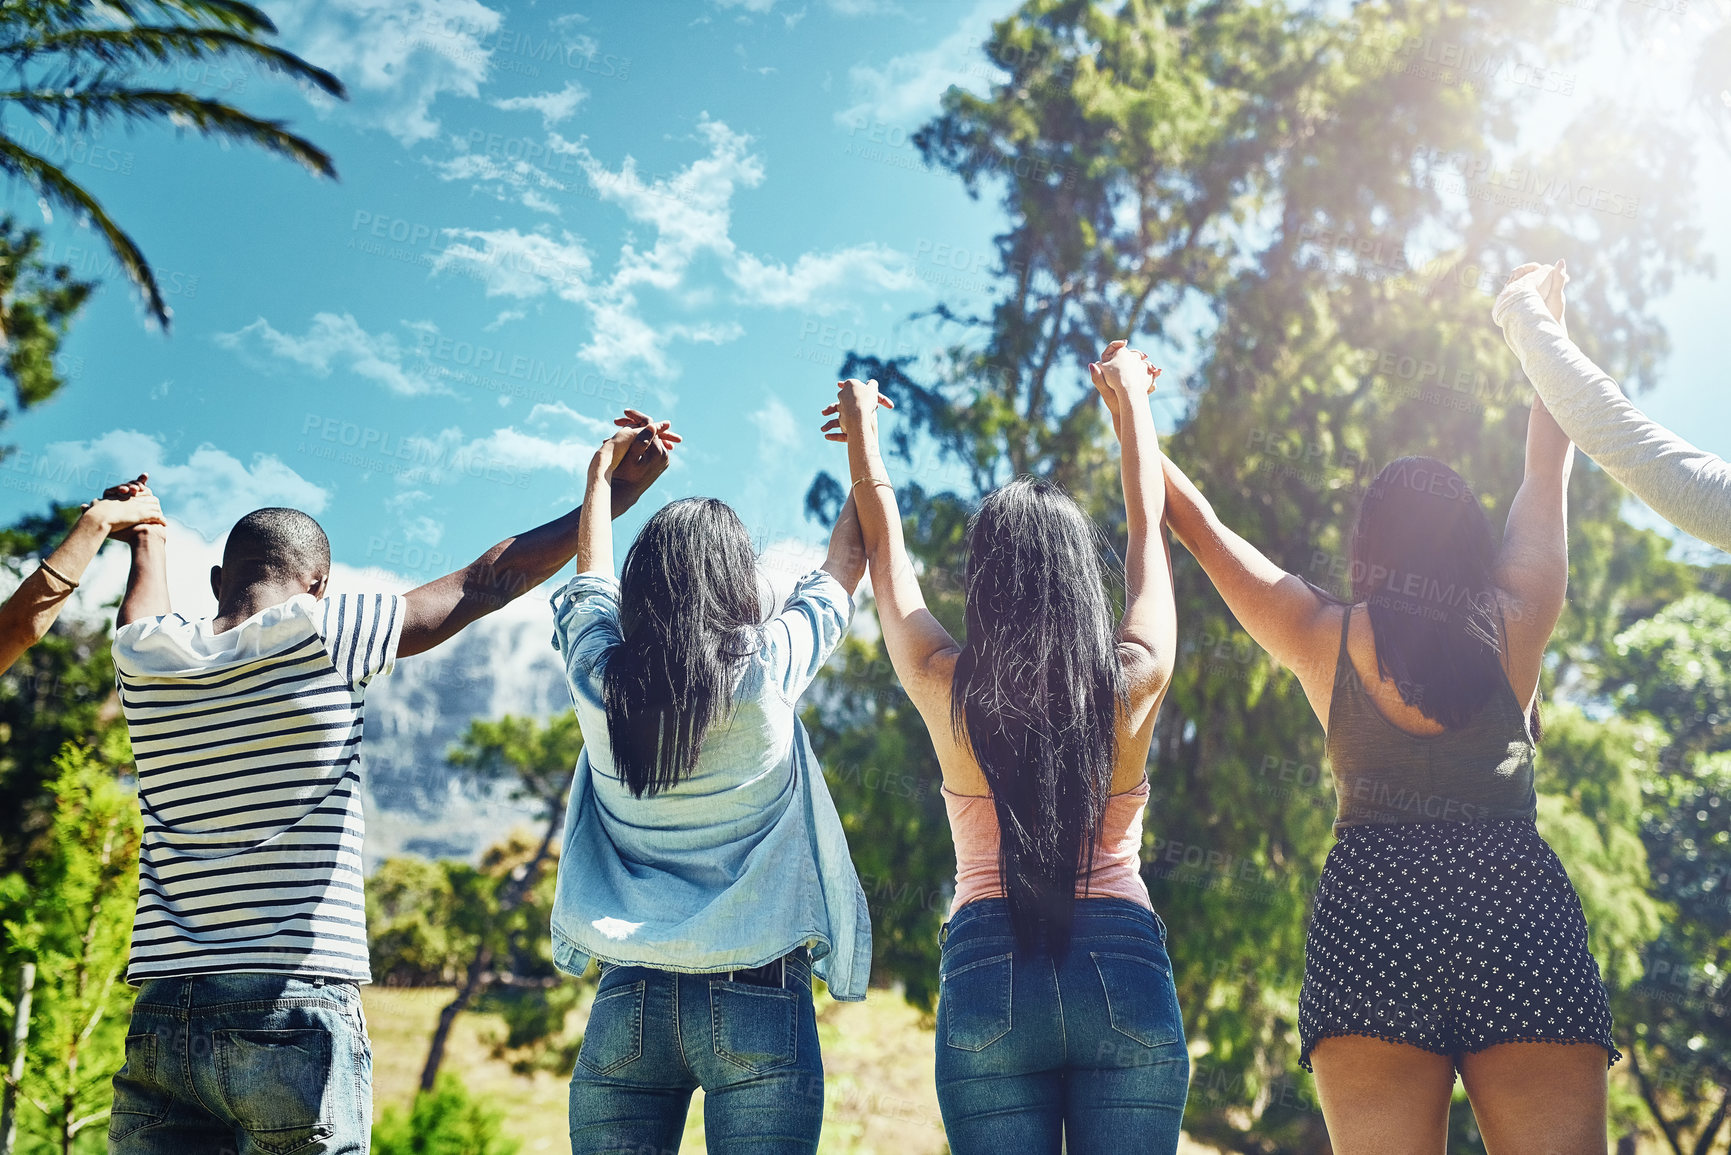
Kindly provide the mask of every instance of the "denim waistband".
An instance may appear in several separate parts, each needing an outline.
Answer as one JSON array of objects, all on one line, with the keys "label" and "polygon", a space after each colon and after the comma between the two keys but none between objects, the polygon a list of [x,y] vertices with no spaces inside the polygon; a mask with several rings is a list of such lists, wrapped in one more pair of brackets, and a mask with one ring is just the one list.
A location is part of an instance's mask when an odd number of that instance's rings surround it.
[{"label": "denim waistband", "polygon": [[[1125,899],[1113,897],[1076,898],[1073,909],[1072,936],[1083,936],[1112,922],[1127,920],[1154,931],[1165,939],[1165,926],[1156,913],[1147,907]],[[1001,922],[1005,934],[1012,934],[1009,902],[1004,897],[976,899],[963,905],[944,925],[940,933],[940,944],[952,933],[982,921]]]},{"label": "denim waistband", "polygon": [[754,967],[743,967],[731,969],[708,969],[700,971],[678,971],[641,963],[617,963],[596,957],[599,972],[623,968],[633,968],[654,971],[661,973],[728,980],[766,977],[773,972],[784,976],[788,965],[804,967],[808,976],[813,965],[811,947],[802,944],[783,955]]},{"label": "denim waistband", "polygon": [[163,1014],[181,1014],[287,1005],[325,1005],[341,1009],[356,1006],[360,1000],[358,984],[346,979],[247,972],[243,973],[221,973],[146,980],[141,984],[133,1010]]}]

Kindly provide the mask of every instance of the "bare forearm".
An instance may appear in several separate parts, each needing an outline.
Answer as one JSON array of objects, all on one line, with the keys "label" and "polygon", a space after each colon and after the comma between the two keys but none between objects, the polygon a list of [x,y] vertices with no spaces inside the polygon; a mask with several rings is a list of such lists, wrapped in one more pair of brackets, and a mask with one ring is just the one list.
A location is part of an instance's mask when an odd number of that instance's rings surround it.
[{"label": "bare forearm", "polygon": [[[78,521],[62,544],[47,557],[44,568],[40,567],[27,576],[0,608],[0,670],[7,668],[25,651],[45,636],[65,605],[74,587],[81,578],[109,532],[109,527],[87,511]],[[56,573],[68,580],[63,582]]]},{"label": "bare forearm", "polygon": [[1147,584],[1154,558],[1160,551],[1154,537],[1165,513],[1166,487],[1158,438],[1145,397],[1127,397],[1120,402],[1121,420],[1121,469],[1126,510],[1128,545],[1125,576],[1132,597]]},{"label": "bare forearm", "polygon": [[162,616],[172,612],[166,573],[166,537],[162,533],[147,530],[137,534],[130,544],[132,554],[127,586],[117,616],[117,625],[123,627],[135,621]]},{"label": "bare forearm", "polygon": [[1574,455],[1572,443],[1542,399],[1535,396],[1530,412],[1526,443],[1525,480],[1531,482],[1554,484],[1559,491],[1565,491],[1571,475]]},{"label": "bare forearm", "polygon": [[833,528],[823,569],[836,579],[851,594],[856,590],[867,566],[867,558],[861,533],[856,499],[851,491],[839,514]]},{"label": "bare forearm", "polygon": [[[470,594],[487,606],[477,617],[512,600],[550,578],[571,561],[579,547],[579,533],[584,505],[560,517],[530,530],[503,540],[462,571],[466,599]],[[603,508],[607,508],[609,495],[603,494]]]},{"label": "bare forearm", "polygon": [[48,556],[47,561],[52,568],[74,581],[79,581],[113,528],[90,511],[82,514],[65,540]]},{"label": "bare forearm", "polygon": [[577,573],[600,572],[613,574],[613,559],[611,525],[609,520],[590,515],[586,512],[612,507],[616,501],[611,475],[604,467],[598,457],[589,470],[584,504],[578,509]]},{"label": "bare forearm", "polygon": [[1195,544],[1219,526],[1216,515],[1207,500],[1172,460],[1162,454],[1160,463],[1166,483],[1164,496],[1163,514],[1166,525],[1187,549],[1195,553]]}]

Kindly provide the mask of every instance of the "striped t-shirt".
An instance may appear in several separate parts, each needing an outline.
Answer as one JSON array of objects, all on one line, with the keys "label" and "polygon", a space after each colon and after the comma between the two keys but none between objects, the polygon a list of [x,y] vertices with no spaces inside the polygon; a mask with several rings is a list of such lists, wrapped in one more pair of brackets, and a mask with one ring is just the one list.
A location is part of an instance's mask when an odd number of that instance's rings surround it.
[{"label": "striped t-shirt", "polygon": [[223,972],[269,972],[370,982],[364,913],[360,757],[363,691],[371,678],[392,669],[405,614],[401,596],[353,593],[320,600],[304,594],[262,611],[234,629],[216,634],[209,619],[190,621],[177,614],[132,623],[116,632],[113,647],[120,693],[135,758],[143,823],[139,895],[126,981]]}]

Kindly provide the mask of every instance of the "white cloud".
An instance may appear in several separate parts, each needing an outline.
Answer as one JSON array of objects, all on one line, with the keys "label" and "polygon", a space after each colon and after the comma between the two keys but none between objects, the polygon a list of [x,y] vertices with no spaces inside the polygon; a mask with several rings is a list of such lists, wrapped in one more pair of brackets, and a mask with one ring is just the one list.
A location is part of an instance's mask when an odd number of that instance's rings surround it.
[{"label": "white cloud", "polygon": [[780,308],[801,308],[825,314],[839,304],[838,289],[861,286],[887,291],[911,290],[919,285],[910,260],[902,253],[873,243],[822,254],[809,253],[801,255],[791,268],[742,253],[727,273],[751,303]]},{"label": "white cloud", "polygon": [[264,370],[276,369],[278,362],[290,362],[308,368],[321,377],[329,376],[333,369],[342,369],[384,386],[388,391],[405,397],[450,391],[404,366],[406,352],[392,333],[369,334],[350,314],[315,314],[305,334],[297,336],[278,331],[263,316],[234,333],[217,333],[216,344],[237,353],[253,365]]},{"label": "white cloud", "polygon": [[522,233],[514,229],[487,230],[453,229],[445,231],[453,240],[439,254],[432,267],[434,274],[454,269],[479,278],[486,285],[486,295],[528,299],[551,292],[564,299],[582,303],[590,298],[589,281],[593,266],[592,258],[582,240],[565,231],[556,238],[546,233]]},{"label": "white cloud", "polygon": [[165,513],[210,539],[224,534],[241,515],[263,506],[286,505],[317,515],[328,503],[329,493],[271,454],[254,454],[250,465],[209,443],[198,446],[181,464],[169,461],[161,441],[153,435],[118,428],[91,440],[53,443],[39,453],[20,450],[6,466],[29,473],[60,501],[86,500],[114,482],[147,471],[151,488],[161,498]]},{"label": "white cloud", "polygon": [[533,405],[521,428],[508,425],[480,438],[468,438],[459,427],[450,427],[431,437],[408,438],[406,444],[413,466],[398,476],[399,483],[414,485],[438,485],[476,478],[488,478],[518,485],[529,473],[546,469],[581,477],[596,449],[615,427],[609,423],[580,413],[561,403]]},{"label": "white cloud", "polygon": [[802,439],[793,413],[779,397],[770,396],[763,407],[751,414],[751,419],[760,436],[760,449],[770,451],[797,449]]},{"label": "white cloud", "polygon": [[848,71],[854,104],[836,114],[836,122],[848,128],[879,123],[908,127],[936,112],[941,95],[951,86],[983,92],[996,72],[979,50],[989,34],[992,22],[1005,16],[1010,6],[1005,0],[979,0],[947,37],[929,48],[895,57],[880,69],[857,64]]},{"label": "white cloud", "polygon": [[544,128],[551,129],[574,115],[577,109],[588,97],[588,91],[575,82],[567,82],[561,90],[542,93],[537,95],[497,99],[492,102],[494,107],[506,111],[534,111],[541,115]]},{"label": "white cloud", "polygon": [[561,216],[561,207],[546,195],[550,192],[568,193],[570,186],[538,165],[521,157],[508,158],[484,152],[462,152],[448,159],[427,161],[439,179],[446,182],[473,181],[473,189],[502,201],[516,201],[535,211]]},{"label": "white cloud", "polygon": [[641,295],[649,291],[678,296],[681,307],[689,309],[704,296],[690,291],[689,279],[699,260],[713,260],[735,288],[734,304],[830,312],[847,302],[850,290],[893,292],[920,288],[907,255],[878,244],[857,245],[825,253],[805,253],[789,265],[740,250],[731,237],[733,199],[738,190],[758,187],[766,179],[763,161],[751,149],[752,139],[705,115],[697,125],[708,152],[671,175],[645,176],[630,155],[614,170],[597,159],[582,141],[570,142],[552,133],[546,152],[574,157],[599,199],[617,205],[631,222],[653,229],[654,241],[643,248],[635,239],[624,242],[611,275],[596,277],[591,256],[580,237],[548,229],[527,233],[513,229],[448,231],[453,240],[435,261],[434,272],[461,271],[481,278],[489,295],[527,299],[549,294],[582,306],[589,314],[592,338],[578,352],[588,362],[613,368],[640,365],[665,381],[679,373],[671,351],[678,342],[721,343],[739,338],[744,329],[735,321],[652,322],[645,317]]},{"label": "white cloud", "polygon": [[502,14],[476,0],[299,0],[275,11],[285,42],[303,56],[340,76],[348,87],[354,114],[365,122],[382,128],[407,146],[436,136],[440,127],[432,106],[444,93],[474,99],[487,78],[491,51],[483,45],[502,23]]}]

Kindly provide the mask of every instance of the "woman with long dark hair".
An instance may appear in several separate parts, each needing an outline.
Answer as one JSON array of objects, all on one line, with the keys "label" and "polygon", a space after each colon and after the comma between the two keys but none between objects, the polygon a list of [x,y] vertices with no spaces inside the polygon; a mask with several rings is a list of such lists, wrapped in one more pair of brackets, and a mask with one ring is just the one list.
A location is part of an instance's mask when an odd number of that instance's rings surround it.
[{"label": "woman with long dark hair", "polygon": [[1128,530],[1125,614],[1114,622],[1100,533],[1073,500],[1051,481],[1021,477],[986,497],[967,531],[965,642],[958,643],[925,607],[877,440],[875,383],[844,382],[825,431],[846,442],[883,638],[900,681],[929,728],[939,762],[957,857],[956,895],[943,933],[936,1048],[937,1092],[951,1149],[959,1155],[1041,1155],[1176,1151],[1190,1067],[1164,936],[1138,869],[1143,817],[1149,794],[1145,769],[1155,718],[1172,669],[1176,629],[1169,556],[1158,530],[1164,498],[1159,449],[1147,400],[1158,372],[1120,342],[1092,372],[1120,437]]},{"label": "woman with long dark hair", "polygon": [[1344,604],[1276,565],[1224,524],[1182,472],[1168,460],[1167,524],[1199,561],[1244,629],[1298,678],[1325,732],[1338,803],[1335,838],[1319,883],[1308,936],[1299,1014],[1302,1065],[1312,1070],[1336,1155],[1434,1153],[1444,1148],[1454,1075],[1459,1070],[1489,1153],[1603,1154],[1606,1143],[1606,1069],[1616,1058],[1606,993],[1588,945],[1583,910],[1564,869],[1535,827],[1536,702],[1545,649],[1564,604],[1567,577],[1566,494],[1573,447],[1537,398],[1528,419],[1525,473],[1499,545],[1477,495],[1453,468],[1428,457],[1404,457],[1383,468],[1366,492],[1351,540],[1352,602]]},{"label": "woman with long dark hair", "polygon": [[841,511],[823,567],[803,577],[779,609],[765,613],[750,537],[734,511],[717,499],[691,498],[666,504],[643,527],[615,581],[609,522],[587,510],[607,510],[612,471],[628,446],[622,434],[604,443],[590,467],[574,578],[554,596],[556,634],[586,743],[573,783],[552,919],[555,963],[575,976],[597,958],[601,974],[570,1088],[570,1124],[573,1152],[678,1151],[692,1092],[703,1087],[706,1141],[711,1152],[810,1154],[817,1148],[825,1099],[811,982],[814,971],[838,1000],[864,999],[871,955],[870,920],[837,813],[794,707],[845,632],[865,562],[852,503]]}]

